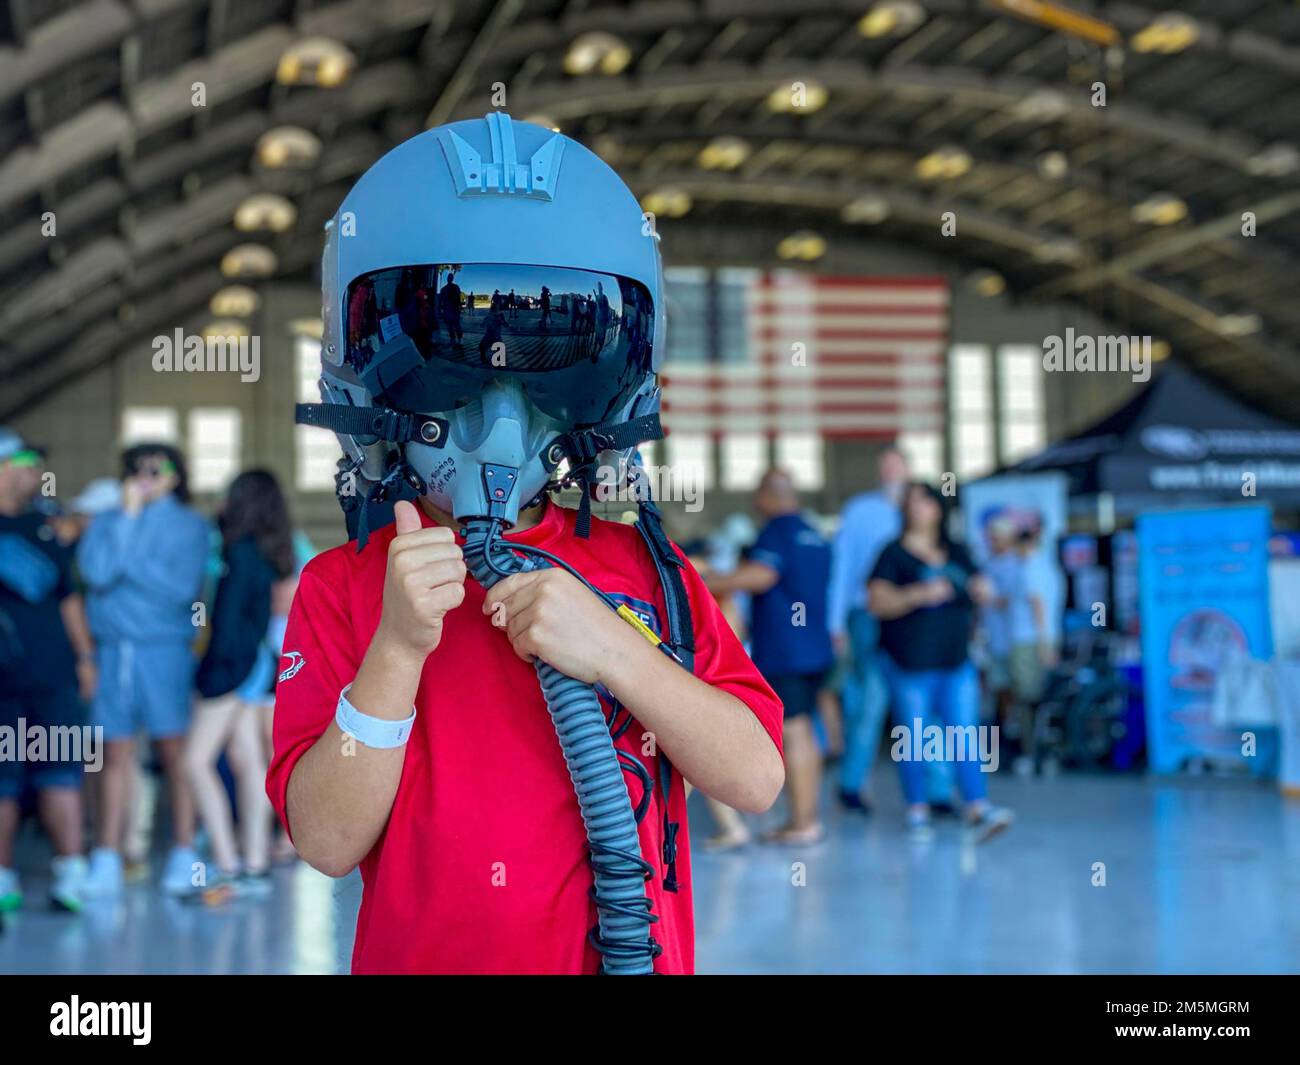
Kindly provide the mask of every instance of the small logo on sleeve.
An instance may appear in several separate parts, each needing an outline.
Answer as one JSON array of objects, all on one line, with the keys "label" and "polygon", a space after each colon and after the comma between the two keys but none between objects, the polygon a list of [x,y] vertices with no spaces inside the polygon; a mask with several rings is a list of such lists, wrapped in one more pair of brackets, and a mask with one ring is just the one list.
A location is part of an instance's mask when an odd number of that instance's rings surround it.
[{"label": "small logo on sleeve", "polygon": [[291,679],[298,674],[305,665],[305,659],[301,653],[293,651],[283,653],[281,657],[289,659],[289,664],[283,671],[279,673],[278,682],[285,682]]}]

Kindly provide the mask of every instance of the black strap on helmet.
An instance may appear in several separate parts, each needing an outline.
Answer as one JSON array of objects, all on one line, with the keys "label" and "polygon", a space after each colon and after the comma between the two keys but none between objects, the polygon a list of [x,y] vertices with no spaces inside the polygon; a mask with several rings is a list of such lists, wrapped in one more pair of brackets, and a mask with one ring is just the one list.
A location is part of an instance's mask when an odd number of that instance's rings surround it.
[{"label": "black strap on helmet", "polygon": [[295,423],[327,429],[343,435],[358,437],[375,437],[398,445],[416,441],[438,448],[445,444],[448,426],[445,420],[427,415],[406,413],[379,406],[354,406],[338,403],[300,403],[295,406]]},{"label": "black strap on helmet", "polygon": [[605,450],[617,451],[635,447],[645,441],[662,439],[663,433],[658,412],[652,412],[627,421],[574,430],[564,433],[553,441],[548,452],[558,448],[563,458],[569,459],[569,469],[565,483],[578,483],[582,489],[582,496],[575,524],[575,534],[586,539],[590,532],[591,510],[590,498],[597,458]]}]

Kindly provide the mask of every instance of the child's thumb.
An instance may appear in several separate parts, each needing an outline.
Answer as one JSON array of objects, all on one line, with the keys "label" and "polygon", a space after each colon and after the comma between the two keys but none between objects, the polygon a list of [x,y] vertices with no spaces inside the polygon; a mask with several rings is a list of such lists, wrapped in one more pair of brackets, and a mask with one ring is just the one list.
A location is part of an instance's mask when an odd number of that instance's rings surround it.
[{"label": "child's thumb", "polygon": [[422,523],[417,509],[410,501],[400,500],[395,504],[394,511],[396,534],[401,535],[420,530]]}]

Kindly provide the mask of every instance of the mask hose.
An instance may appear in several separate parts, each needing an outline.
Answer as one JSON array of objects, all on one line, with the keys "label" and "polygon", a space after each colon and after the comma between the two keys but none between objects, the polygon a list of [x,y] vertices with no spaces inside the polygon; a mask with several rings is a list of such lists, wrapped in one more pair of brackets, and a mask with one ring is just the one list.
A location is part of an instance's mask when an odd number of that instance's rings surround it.
[{"label": "mask hose", "polygon": [[[602,972],[611,975],[652,975],[654,959],[661,950],[650,934],[650,924],[657,920],[643,884],[655,871],[641,856],[637,820],[602,705],[594,687],[564,674],[539,659],[534,664],[578,800],[587,835],[594,881],[591,896],[597,908],[598,924],[589,937],[594,948],[602,954]],[[465,523],[464,557],[471,575],[485,588],[490,588],[506,575],[549,567],[550,563],[539,557],[520,558],[502,538],[498,519],[471,519]]]}]

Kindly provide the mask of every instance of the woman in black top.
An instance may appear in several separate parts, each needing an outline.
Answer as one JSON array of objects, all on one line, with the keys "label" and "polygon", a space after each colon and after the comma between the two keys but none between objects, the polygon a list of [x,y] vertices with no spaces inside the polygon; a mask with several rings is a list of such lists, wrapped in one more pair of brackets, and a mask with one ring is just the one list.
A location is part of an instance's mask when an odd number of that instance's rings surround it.
[{"label": "woman in black top", "polygon": [[[285,498],[273,474],[259,470],[242,473],[231,483],[219,520],[223,546],[223,573],[215,597],[208,645],[195,679],[200,697],[186,742],[186,768],[199,813],[208,832],[221,880],[239,879],[236,887],[241,893],[260,894],[269,890],[268,869],[271,811],[264,789],[266,757],[261,738],[261,698],[274,680],[274,670],[267,674],[259,662],[271,617],[275,584],[294,574],[293,533]],[[235,843],[229,805],[216,768],[221,752],[228,744],[236,773],[243,860]]]},{"label": "woman in black top", "polygon": [[964,548],[948,539],[946,499],[930,485],[914,481],[908,488],[903,499],[903,532],[882,550],[867,584],[869,609],[881,622],[880,638],[895,720],[891,755],[898,763],[908,810],[908,824],[915,838],[928,839],[931,834],[923,761],[932,760],[956,761],[956,775],[968,822],[984,840],[1010,824],[1011,812],[990,806],[982,766],[986,758],[996,767],[996,751],[978,742],[979,684],[968,650],[975,604],[986,602],[992,592]]}]

